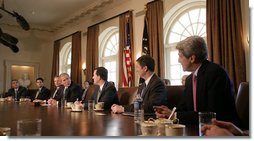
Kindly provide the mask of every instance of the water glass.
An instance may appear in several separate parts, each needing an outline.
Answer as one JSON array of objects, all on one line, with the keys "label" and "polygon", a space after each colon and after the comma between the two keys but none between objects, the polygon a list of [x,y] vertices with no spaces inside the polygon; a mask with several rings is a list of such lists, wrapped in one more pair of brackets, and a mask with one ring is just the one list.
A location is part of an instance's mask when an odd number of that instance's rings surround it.
[{"label": "water glass", "polygon": [[22,120],[18,120],[17,123],[17,136],[41,136],[41,121],[43,120],[39,119],[26,119]]},{"label": "water glass", "polygon": [[11,128],[7,127],[0,127],[0,136],[10,136],[11,130]]},{"label": "water glass", "polygon": [[88,111],[93,111],[94,110],[95,102],[94,100],[88,100]]},{"label": "water glass", "polygon": [[216,119],[216,113],[212,112],[200,112],[198,113],[199,115],[199,136],[203,136],[203,133],[201,131],[202,126],[206,124],[212,124],[212,119]]}]

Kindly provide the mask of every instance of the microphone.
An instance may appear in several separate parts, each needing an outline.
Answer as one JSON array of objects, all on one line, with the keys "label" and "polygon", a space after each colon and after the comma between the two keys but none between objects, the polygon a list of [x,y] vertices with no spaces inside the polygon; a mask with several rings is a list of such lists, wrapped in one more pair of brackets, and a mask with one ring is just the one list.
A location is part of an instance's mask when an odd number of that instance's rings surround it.
[{"label": "microphone", "polygon": [[26,30],[26,31],[30,29],[30,27],[28,23],[23,16],[20,15],[14,11],[13,10],[13,14],[16,18],[16,20],[21,27],[25,30]]},{"label": "microphone", "polygon": [[7,33],[2,33],[1,39],[13,45],[16,45],[18,43],[18,39],[14,37]]},{"label": "microphone", "polygon": [[16,53],[20,50],[19,49],[16,45],[10,44],[10,43],[5,41],[4,39],[3,41],[1,37],[0,39],[0,43],[1,43],[6,46],[10,48],[14,53]]},{"label": "microphone", "polygon": [[5,33],[2,32],[1,27],[0,29],[0,43],[1,43],[6,46],[10,48],[14,53],[16,53],[20,50],[19,49],[16,45],[18,43],[18,39],[9,34]]}]

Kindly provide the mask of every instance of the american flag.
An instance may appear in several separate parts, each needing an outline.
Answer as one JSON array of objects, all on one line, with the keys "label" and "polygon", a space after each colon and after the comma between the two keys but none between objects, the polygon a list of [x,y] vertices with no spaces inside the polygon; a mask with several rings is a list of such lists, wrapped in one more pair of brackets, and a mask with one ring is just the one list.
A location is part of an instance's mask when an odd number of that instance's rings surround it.
[{"label": "american flag", "polygon": [[126,27],[126,31],[125,33],[127,38],[126,41],[126,45],[124,49],[123,56],[123,82],[122,86],[125,87],[129,87],[131,86],[132,74],[131,76],[132,69],[131,71],[132,65],[131,54],[130,37],[130,31],[129,22],[127,22]]}]

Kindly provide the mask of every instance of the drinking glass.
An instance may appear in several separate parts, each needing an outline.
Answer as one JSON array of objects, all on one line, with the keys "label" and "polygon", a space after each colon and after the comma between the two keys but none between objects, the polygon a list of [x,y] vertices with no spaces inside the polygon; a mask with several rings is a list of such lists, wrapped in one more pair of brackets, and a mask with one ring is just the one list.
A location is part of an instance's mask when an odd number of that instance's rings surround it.
[{"label": "drinking glass", "polygon": [[22,120],[18,120],[17,123],[17,136],[41,136],[41,121],[43,120],[39,119],[26,119]]}]

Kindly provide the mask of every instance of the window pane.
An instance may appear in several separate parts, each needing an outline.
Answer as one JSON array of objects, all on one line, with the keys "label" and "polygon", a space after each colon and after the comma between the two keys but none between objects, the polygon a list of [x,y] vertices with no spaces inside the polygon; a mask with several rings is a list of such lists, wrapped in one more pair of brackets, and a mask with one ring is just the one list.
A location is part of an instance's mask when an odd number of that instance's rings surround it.
[{"label": "window pane", "polygon": [[118,38],[119,34],[117,33],[113,35],[109,38],[109,39],[106,45],[106,49],[104,50],[104,54],[105,58],[107,56],[116,55],[118,53],[119,43],[119,36]]},{"label": "window pane", "polygon": [[114,81],[116,84],[116,61],[108,61],[110,62],[106,62],[104,63],[105,67],[108,71],[108,81]]},{"label": "window pane", "polygon": [[182,76],[179,76],[182,74],[179,73],[181,69],[181,66],[179,65],[172,65],[171,67],[171,71],[170,78],[173,79],[178,79]]},{"label": "window pane", "polygon": [[180,35],[172,32],[171,31],[169,39],[169,43],[173,43],[181,41],[180,40]]},{"label": "window pane", "polygon": [[170,54],[170,64],[173,64],[171,65],[175,64],[179,64],[178,61],[178,51],[171,51]]}]

